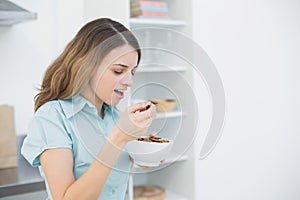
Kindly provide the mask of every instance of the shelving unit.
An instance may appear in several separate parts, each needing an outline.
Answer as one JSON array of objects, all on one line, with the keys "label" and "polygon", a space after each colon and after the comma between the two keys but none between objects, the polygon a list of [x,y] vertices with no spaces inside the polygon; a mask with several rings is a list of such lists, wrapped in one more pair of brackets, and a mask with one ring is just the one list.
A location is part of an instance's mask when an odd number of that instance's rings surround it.
[{"label": "shelving unit", "polygon": [[191,36],[191,14],[187,7],[192,7],[191,2],[184,2],[177,0],[168,1],[170,18],[168,19],[161,19],[129,18],[129,25],[140,41],[142,53],[142,60],[135,79],[135,85],[132,89],[131,101],[133,102],[137,99],[166,98],[176,99],[178,103],[177,108],[171,112],[161,113],[157,113],[157,117],[150,127],[150,132],[158,130],[158,134],[163,137],[175,139],[172,152],[166,160],[164,164],[155,171],[143,173],[143,169],[135,166],[133,170],[132,184],[128,187],[132,189],[134,185],[158,185],[166,189],[166,200],[182,200],[195,199],[194,172],[194,167],[195,157],[193,144],[190,145],[188,150],[183,147],[188,145],[184,134],[194,131],[190,127],[194,124],[193,117],[194,113],[193,106],[193,102],[189,100],[189,94],[185,91],[187,87],[186,81],[191,85],[192,76],[190,70],[191,66],[171,49],[174,46],[182,46],[183,49],[190,49],[173,37],[173,31],[179,33]]},{"label": "shelving unit", "polygon": [[[144,170],[136,166],[133,169],[133,175],[130,187],[132,191],[133,185],[158,185],[166,189],[166,200],[182,200],[195,199],[194,179],[193,174],[195,157],[192,144],[187,152],[183,147],[187,144],[184,134],[192,131],[188,126],[193,124],[193,109],[184,88],[185,82],[192,80],[189,63],[182,60],[179,56],[172,52],[172,45],[182,45],[172,38],[172,30],[181,33],[186,34],[190,33],[191,26],[189,28],[190,20],[189,15],[184,16],[179,16],[178,18],[162,19],[129,18],[129,25],[140,41],[142,53],[142,60],[135,79],[135,85],[132,89],[131,102],[135,103],[137,99],[166,98],[176,99],[178,103],[177,108],[170,112],[162,113],[157,113],[157,117],[149,128],[150,132],[158,130],[158,135],[169,138],[175,139],[173,150],[162,166],[156,171],[142,173]],[[170,9],[170,16],[174,16],[174,13],[181,9],[183,3],[179,1],[169,1]],[[161,30],[162,34],[158,31]]]}]

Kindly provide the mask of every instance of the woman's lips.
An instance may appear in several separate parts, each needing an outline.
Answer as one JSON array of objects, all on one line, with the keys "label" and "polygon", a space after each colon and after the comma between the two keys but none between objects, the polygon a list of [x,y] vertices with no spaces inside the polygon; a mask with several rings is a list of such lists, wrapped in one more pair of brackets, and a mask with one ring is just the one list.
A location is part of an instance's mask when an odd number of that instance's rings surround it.
[{"label": "woman's lips", "polygon": [[115,89],[114,91],[117,97],[121,99],[124,98],[124,90],[119,90]]}]

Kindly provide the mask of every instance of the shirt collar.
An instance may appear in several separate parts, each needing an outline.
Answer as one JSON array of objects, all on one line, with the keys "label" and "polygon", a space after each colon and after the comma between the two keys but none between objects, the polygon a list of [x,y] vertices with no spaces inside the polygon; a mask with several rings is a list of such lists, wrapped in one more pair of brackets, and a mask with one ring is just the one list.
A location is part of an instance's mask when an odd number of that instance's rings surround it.
[{"label": "shirt collar", "polygon": [[[76,95],[68,99],[59,99],[59,101],[65,114],[68,119],[72,117],[76,114],[82,110],[86,107],[87,107],[88,111],[98,115],[98,111],[96,107],[89,101],[82,96],[80,95]],[[118,116],[120,111],[114,106],[110,106],[104,103],[103,105],[104,107],[104,111],[105,115],[109,115],[108,114],[115,116]]]},{"label": "shirt collar", "polygon": [[90,102],[86,99],[80,95],[76,95],[68,99],[59,99],[59,101],[65,114],[68,119],[72,117],[80,111],[86,106],[88,106],[88,108],[92,110],[96,113],[97,113],[97,110],[95,106]]}]

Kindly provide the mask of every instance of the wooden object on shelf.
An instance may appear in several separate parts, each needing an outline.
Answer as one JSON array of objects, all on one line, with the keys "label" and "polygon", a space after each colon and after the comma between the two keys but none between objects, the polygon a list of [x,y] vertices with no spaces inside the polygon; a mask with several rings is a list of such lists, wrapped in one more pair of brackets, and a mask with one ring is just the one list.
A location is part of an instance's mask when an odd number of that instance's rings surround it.
[{"label": "wooden object on shelf", "polygon": [[148,186],[144,185],[146,186],[134,186],[134,200],[164,200],[166,196],[165,191],[162,187],[156,186]]},{"label": "wooden object on shelf", "polygon": [[150,99],[151,103],[153,103],[156,107],[156,111],[159,112],[169,112],[173,110],[173,109],[176,105],[176,100],[174,99]]}]

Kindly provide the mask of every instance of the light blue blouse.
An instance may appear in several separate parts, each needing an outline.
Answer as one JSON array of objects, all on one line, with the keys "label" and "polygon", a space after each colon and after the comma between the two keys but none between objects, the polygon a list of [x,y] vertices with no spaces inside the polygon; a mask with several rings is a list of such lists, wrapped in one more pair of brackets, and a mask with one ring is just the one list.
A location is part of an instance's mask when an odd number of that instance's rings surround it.
[{"label": "light blue blouse", "polygon": [[[78,94],[72,98],[67,100],[54,100],[42,105],[34,115],[30,124],[27,137],[25,139],[21,150],[22,154],[32,166],[38,166],[40,171],[41,175],[45,180],[48,195],[48,199],[52,199],[50,191],[40,163],[39,156],[44,150],[54,148],[67,148],[72,150],[74,159],[74,165],[73,172],[75,179],[78,179],[87,169],[101,149],[106,137],[110,132],[119,116],[119,110],[115,107],[104,104],[104,120],[98,116],[98,112],[95,106],[83,97]],[[122,151],[108,178],[100,196],[98,200],[119,200],[123,200],[125,196],[131,163],[127,152]]]}]

